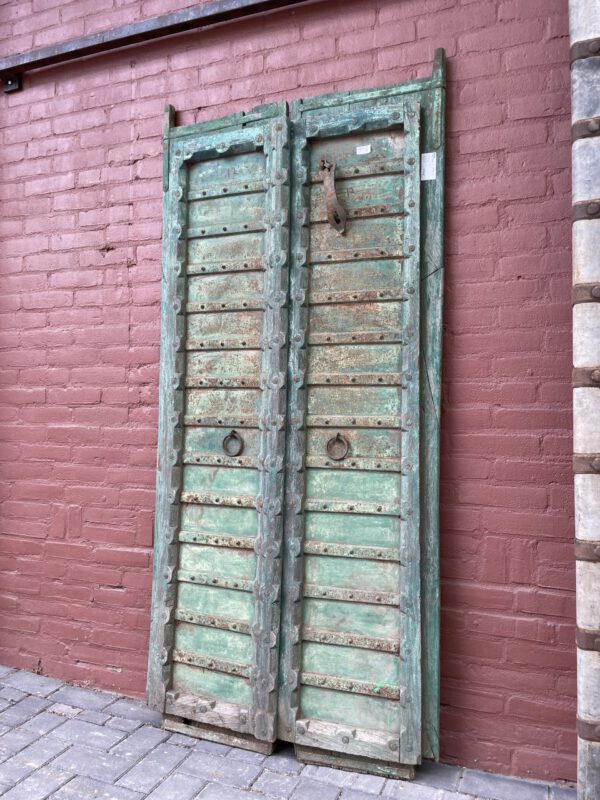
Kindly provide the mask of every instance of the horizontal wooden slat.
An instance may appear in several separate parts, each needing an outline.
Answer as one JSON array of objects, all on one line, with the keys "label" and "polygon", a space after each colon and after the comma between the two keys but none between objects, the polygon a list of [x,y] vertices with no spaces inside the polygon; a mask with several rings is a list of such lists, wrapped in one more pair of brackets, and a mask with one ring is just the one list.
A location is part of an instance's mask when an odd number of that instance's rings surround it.
[{"label": "horizontal wooden slat", "polygon": [[181,542],[201,544],[209,546],[224,547],[237,549],[254,550],[255,538],[234,536],[230,534],[218,534],[202,532],[196,532],[181,530],[178,535],[178,540]]},{"label": "horizontal wooden slat", "polygon": [[193,612],[182,608],[178,608],[175,613],[175,619],[179,621],[191,623],[200,626],[225,630],[248,634],[250,631],[250,627],[248,623],[217,615],[198,612]]},{"label": "horizontal wooden slat", "polygon": [[397,607],[400,602],[400,596],[397,592],[367,591],[360,589],[347,589],[336,587],[325,587],[319,584],[306,583],[304,586],[304,595],[308,597],[324,599],[339,600],[352,603],[366,603],[379,604]]},{"label": "horizontal wooden slat", "polygon": [[366,559],[370,560],[399,562],[400,558],[400,553],[398,548],[380,548],[324,542],[312,541],[305,541],[303,545],[303,552],[306,554],[334,556],[342,558]]},{"label": "horizontal wooden slat", "polygon": [[378,650],[384,652],[398,653],[399,647],[399,639],[389,638],[381,638],[353,633],[348,633],[335,630],[328,630],[313,628],[304,625],[302,629],[302,637],[304,641],[326,643],[346,647],[352,647],[361,648],[367,650]]},{"label": "horizontal wooden slat", "polygon": [[176,648],[173,652],[173,660],[177,662],[200,667],[214,671],[234,675],[245,679],[249,679],[250,669],[248,666],[241,665],[234,662],[203,655],[195,652],[184,651]]}]

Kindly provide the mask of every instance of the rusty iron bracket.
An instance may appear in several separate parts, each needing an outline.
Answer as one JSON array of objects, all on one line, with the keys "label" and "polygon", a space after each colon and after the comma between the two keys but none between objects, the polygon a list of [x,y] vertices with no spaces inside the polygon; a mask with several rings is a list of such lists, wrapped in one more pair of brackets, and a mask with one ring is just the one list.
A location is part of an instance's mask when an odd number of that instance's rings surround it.
[{"label": "rusty iron bracket", "polygon": [[577,284],[572,287],[572,304],[591,302],[600,302],[600,284],[591,283],[593,284]]},{"label": "rusty iron bracket", "polygon": [[583,220],[600,218],[600,199],[589,199],[591,200],[582,201],[574,204],[572,208],[572,222]]},{"label": "rusty iron bracket", "polygon": [[574,551],[576,560],[594,562],[600,562],[600,542],[596,541],[575,540]]},{"label": "rusty iron bracket", "polygon": [[585,720],[578,717],[577,720],[577,734],[582,739],[593,742],[600,742],[600,723]]},{"label": "rusty iron bracket", "polygon": [[574,368],[572,374],[572,382],[574,388],[595,387],[600,386],[600,366],[589,368]]},{"label": "rusty iron bracket", "polygon": [[589,651],[600,652],[600,629],[585,629],[577,626],[576,633],[576,643],[578,648]]},{"label": "rusty iron bracket", "polygon": [[588,138],[600,136],[600,116],[582,119],[581,119],[572,124],[571,137],[573,142],[583,138]]},{"label": "rusty iron bracket", "polygon": [[580,41],[573,44],[570,50],[570,59],[571,63],[577,60],[591,57],[600,56],[600,37]]},{"label": "rusty iron bracket", "polygon": [[600,454],[589,454],[579,455],[577,454],[573,456],[573,470],[575,474],[600,474]]},{"label": "rusty iron bracket", "polygon": [[324,188],[327,214],[327,218],[331,226],[339,233],[343,235],[346,227],[346,211],[339,201],[337,196],[335,184],[335,171],[336,163],[325,158],[320,161],[320,167]]}]

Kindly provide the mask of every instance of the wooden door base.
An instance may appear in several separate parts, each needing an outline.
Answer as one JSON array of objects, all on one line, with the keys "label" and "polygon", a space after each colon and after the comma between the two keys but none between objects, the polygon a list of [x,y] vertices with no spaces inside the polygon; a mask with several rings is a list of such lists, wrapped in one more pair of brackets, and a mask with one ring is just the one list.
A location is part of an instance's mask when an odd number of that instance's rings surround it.
[{"label": "wooden door base", "polygon": [[274,750],[274,742],[261,741],[250,735],[226,730],[176,716],[166,715],[163,718],[163,727],[167,730],[231,746],[254,751],[269,756]]},{"label": "wooden door base", "polygon": [[295,753],[298,760],[303,763],[318,765],[392,778],[408,780],[413,780],[415,775],[415,766],[375,760],[363,757],[323,750],[299,745],[294,745]]}]

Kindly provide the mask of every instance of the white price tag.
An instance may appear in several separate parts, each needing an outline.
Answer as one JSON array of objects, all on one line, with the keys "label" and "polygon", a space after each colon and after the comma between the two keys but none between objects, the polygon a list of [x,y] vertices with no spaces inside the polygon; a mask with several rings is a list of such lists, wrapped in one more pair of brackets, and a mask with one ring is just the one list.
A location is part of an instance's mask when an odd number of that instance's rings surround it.
[{"label": "white price tag", "polygon": [[421,180],[424,181],[436,180],[437,162],[437,156],[436,152],[429,152],[427,153],[422,153],[421,158]]},{"label": "white price tag", "polygon": [[361,146],[357,146],[356,149],[356,154],[358,155],[362,155],[369,154],[371,151],[371,145],[363,145]]}]

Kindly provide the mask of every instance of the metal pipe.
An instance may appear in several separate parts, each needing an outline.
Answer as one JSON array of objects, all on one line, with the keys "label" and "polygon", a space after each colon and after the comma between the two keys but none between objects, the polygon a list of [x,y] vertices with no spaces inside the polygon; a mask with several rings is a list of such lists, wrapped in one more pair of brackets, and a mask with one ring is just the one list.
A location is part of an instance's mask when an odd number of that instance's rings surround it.
[{"label": "metal pipe", "polygon": [[21,87],[21,76],[24,72],[67,62],[84,57],[165,37],[257,14],[305,4],[312,0],[214,0],[214,2],[204,3],[179,11],[144,20],[58,44],[0,59],[0,72],[5,92],[18,91]]},{"label": "metal pipe", "polygon": [[600,5],[597,0],[569,0],[571,55],[572,118],[573,286],[573,410],[576,531],[577,669],[578,800],[596,800],[600,795],[600,258],[600,60]]}]

